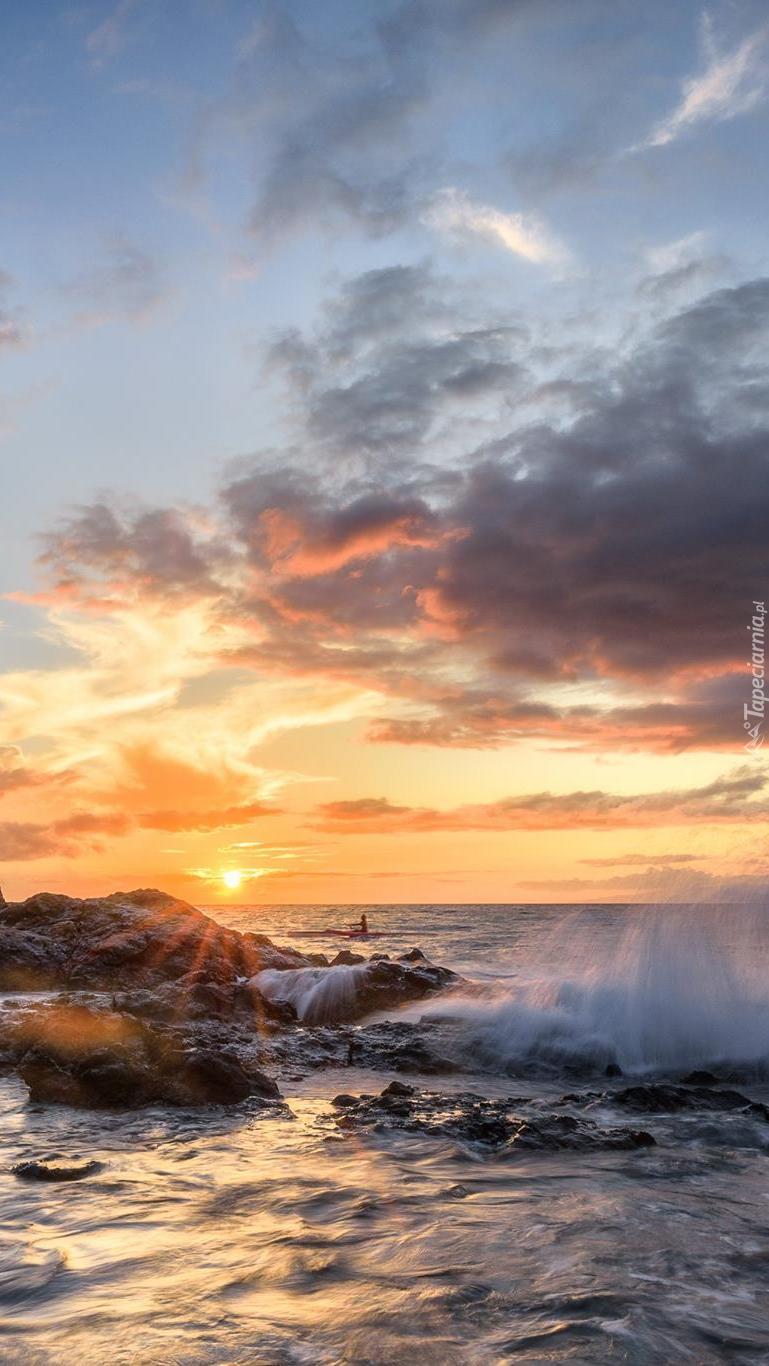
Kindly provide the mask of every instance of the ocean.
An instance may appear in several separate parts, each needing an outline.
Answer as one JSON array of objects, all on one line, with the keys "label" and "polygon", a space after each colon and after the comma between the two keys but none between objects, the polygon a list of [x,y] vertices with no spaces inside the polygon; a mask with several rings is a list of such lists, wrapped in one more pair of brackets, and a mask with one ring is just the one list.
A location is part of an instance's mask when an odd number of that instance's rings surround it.
[{"label": "ocean", "polygon": [[[226,923],[313,952],[401,953],[415,947],[463,976],[459,990],[387,1014],[379,1024],[425,1039],[452,1067],[428,1075],[375,1071],[332,1054],[333,1022],[307,1026],[307,1047],[283,1054],[275,1074],[289,1108],[277,1117],[245,1104],[235,1110],[88,1112],[30,1104],[18,1078],[0,1079],[0,1361],[34,1366],[266,1366],[273,1363],[646,1363],[765,1363],[769,1358],[769,1109],[769,934],[761,909],[704,907],[396,905],[202,908]],[[654,1146],[500,1150],[449,1133],[385,1125],[341,1130],[333,1097],[378,1093],[392,1080],[452,1098],[468,1092],[491,1099],[513,1096],[522,1113],[542,1121],[570,1115],[603,1129],[632,1124],[653,1136]],[[50,1161],[98,1160],[99,1174],[74,1184],[23,1183],[10,1173],[12,1165],[31,1158]],[[348,941],[328,930],[343,929],[365,910],[375,938]],[[317,989],[310,974],[289,984],[299,1016]],[[353,964],[335,970],[329,992],[349,990]]]}]

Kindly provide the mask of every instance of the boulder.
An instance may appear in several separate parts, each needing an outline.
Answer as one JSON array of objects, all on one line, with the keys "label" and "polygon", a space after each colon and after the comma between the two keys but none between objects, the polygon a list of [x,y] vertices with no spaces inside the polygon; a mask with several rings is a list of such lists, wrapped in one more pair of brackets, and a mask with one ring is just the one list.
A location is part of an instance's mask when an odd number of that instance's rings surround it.
[{"label": "boulder", "polygon": [[190,1035],[175,1029],[163,1030],[127,1015],[84,1008],[48,1008],[31,1013],[17,1033],[18,1069],[33,1101],[90,1108],[133,1108],[155,1104],[186,1106],[235,1104],[251,1096],[270,1101],[280,1099],[277,1085],[261,1071],[242,1060],[233,1049],[206,1047]]}]

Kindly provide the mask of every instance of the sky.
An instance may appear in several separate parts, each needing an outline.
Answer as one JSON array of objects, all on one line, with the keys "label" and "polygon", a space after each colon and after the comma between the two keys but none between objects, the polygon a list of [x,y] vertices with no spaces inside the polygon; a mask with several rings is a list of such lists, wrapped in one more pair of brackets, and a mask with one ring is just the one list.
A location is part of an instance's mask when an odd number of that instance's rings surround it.
[{"label": "sky", "polygon": [[105,0],[101,3],[8,0],[0,23],[0,466],[4,515],[0,554],[0,855],[3,891],[16,900],[43,888],[83,895],[154,885],[199,904],[706,900],[755,898],[765,885],[769,776],[762,759],[763,718],[743,719],[751,700],[754,616],[769,595],[769,261],[768,257],[769,21],[764,3],[582,0]]}]

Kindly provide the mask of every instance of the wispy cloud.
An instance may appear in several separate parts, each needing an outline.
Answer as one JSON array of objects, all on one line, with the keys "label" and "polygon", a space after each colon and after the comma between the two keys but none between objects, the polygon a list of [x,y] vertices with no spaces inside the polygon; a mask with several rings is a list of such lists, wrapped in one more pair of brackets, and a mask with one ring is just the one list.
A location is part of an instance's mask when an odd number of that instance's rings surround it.
[{"label": "wispy cloud", "polygon": [[137,0],[118,0],[118,2],[109,14],[98,23],[86,36],[85,45],[94,67],[99,67],[119,53],[125,44],[125,23],[136,8]]},{"label": "wispy cloud", "polygon": [[675,109],[655,127],[647,139],[634,150],[666,146],[700,124],[727,121],[752,109],[766,98],[769,87],[769,68],[765,60],[769,25],[764,25],[746,38],[733,51],[721,52],[717,47],[709,15],[703,15],[703,35],[702,42],[706,69],[683,83],[681,97]]},{"label": "wispy cloud", "polygon": [[544,223],[533,215],[505,212],[491,205],[472,200],[465,192],[455,187],[447,187],[436,194],[422,215],[423,224],[446,234],[461,238],[480,238],[535,264],[563,266],[569,259],[569,250],[552,235]]},{"label": "wispy cloud", "polygon": [[446,809],[397,805],[382,797],[327,802],[318,806],[311,822],[313,828],[336,834],[427,833],[478,830],[484,831],[645,828],[677,825],[735,823],[766,820],[768,805],[764,795],[768,776],[766,770],[741,767],[709,784],[697,788],[638,794],[617,794],[601,790],[554,793],[546,791]]}]

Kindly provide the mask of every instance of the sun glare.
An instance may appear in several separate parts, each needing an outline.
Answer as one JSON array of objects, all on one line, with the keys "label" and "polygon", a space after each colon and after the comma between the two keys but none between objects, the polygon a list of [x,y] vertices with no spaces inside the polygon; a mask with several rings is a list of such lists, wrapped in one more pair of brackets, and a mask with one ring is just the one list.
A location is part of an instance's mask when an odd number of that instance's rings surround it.
[{"label": "sun glare", "polygon": [[242,879],[242,875],[240,871],[236,870],[227,870],[222,875],[222,880],[226,888],[230,890],[235,890],[240,886]]}]

